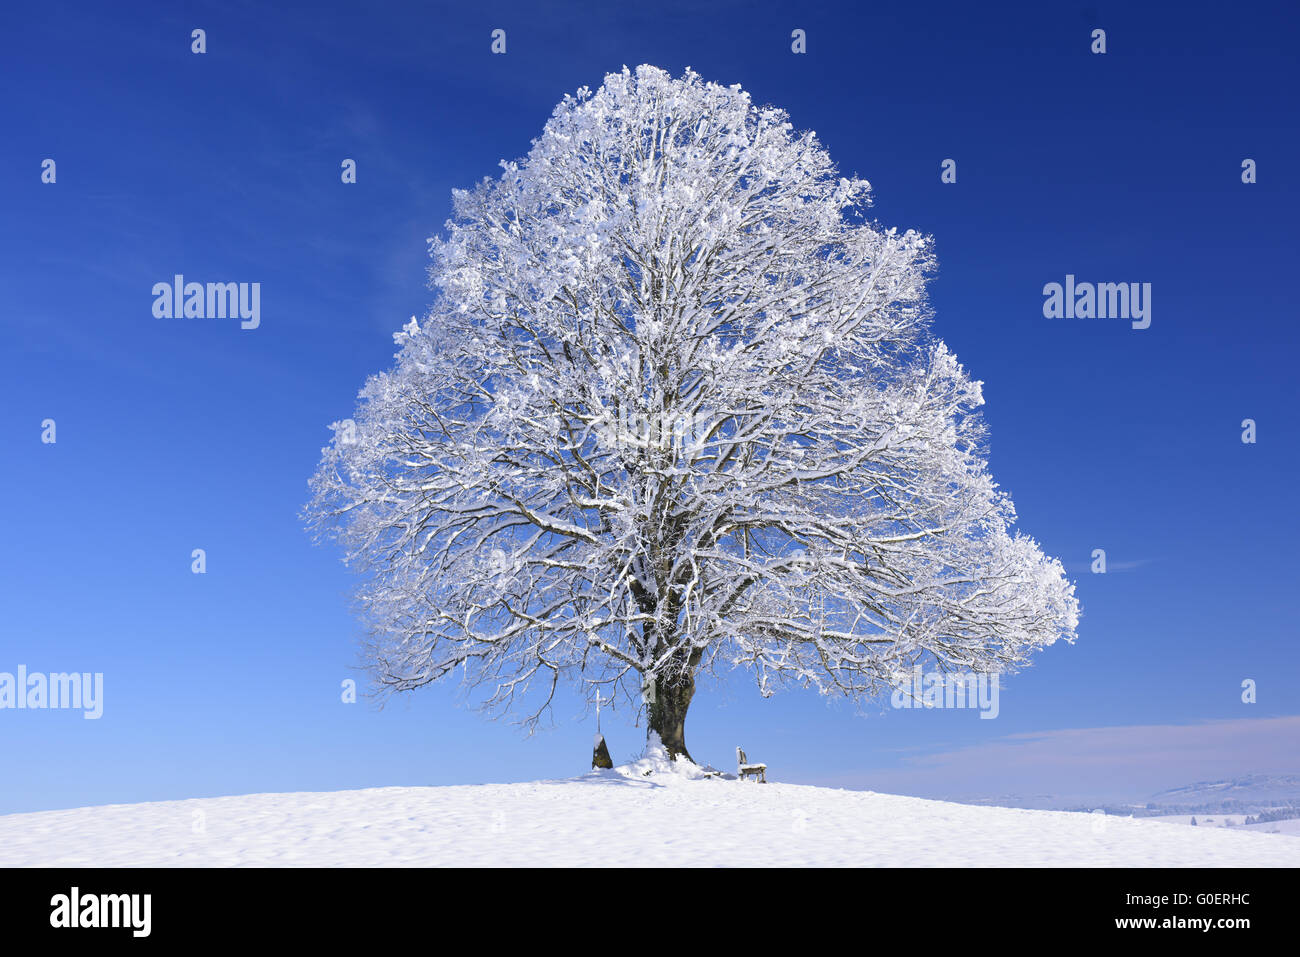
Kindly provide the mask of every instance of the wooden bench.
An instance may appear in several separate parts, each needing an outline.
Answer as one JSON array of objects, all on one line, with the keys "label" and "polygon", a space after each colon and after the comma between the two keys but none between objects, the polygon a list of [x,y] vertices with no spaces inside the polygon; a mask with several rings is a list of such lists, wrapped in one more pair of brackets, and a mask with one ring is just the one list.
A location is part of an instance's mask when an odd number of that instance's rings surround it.
[{"label": "wooden bench", "polygon": [[745,752],[739,746],[737,750],[739,779],[743,781],[747,776],[751,776],[760,783],[766,783],[765,773],[766,765],[761,763],[749,763]]}]

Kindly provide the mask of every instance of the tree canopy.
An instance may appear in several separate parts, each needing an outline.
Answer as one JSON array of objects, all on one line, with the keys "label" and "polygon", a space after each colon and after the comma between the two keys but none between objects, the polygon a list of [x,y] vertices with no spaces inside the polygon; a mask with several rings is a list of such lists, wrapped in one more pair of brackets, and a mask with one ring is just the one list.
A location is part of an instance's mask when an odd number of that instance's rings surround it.
[{"label": "tree canopy", "polygon": [[1075,636],[1079,608],[1062,566],[1014,528],[1015,510],[986,467],[981,389],[931,331],[924,280],[934,264],[930,239],[869,222],[870,185],[839,172],[813,132],[796,132],[782,109],[755,106],[743,90],[643,66],[563,99],[526,156],[469,190],[457,190],[444,235],[430,240],[435,300],[427,316],[398,332],[395,366],[366,382],[357,411],[323,453],[306,514],[321,532],[337,537],[362,576],[358,597],[370,630],[366,656],[381,689],[411,690],[459,670],[489,708],[514,708],[530,721],[544,712],[559,681],[647,706],[648,723],[674,754],[686,754],[682,725],[700,670],[746,669],[764,696],[786,683],[856,698],[873,696],[920,662],[945,671],[1004,672],[1025,664],[1036,649]]}]

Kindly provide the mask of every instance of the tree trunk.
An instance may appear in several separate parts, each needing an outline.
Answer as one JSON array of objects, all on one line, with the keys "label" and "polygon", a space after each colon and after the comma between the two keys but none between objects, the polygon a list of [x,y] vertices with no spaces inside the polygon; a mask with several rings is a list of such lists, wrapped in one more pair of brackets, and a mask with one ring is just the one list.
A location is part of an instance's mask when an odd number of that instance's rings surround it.
[{"label": "tree trunk", "polygon": [[684,734],[684,727],[687,711],[695,690],[694,676],[689,671],[678,674],[661,675],[656,678],[648,704],[648,733],[656,733],[668,753],[674,760],[680,757],[695,764],[687,749]]}]

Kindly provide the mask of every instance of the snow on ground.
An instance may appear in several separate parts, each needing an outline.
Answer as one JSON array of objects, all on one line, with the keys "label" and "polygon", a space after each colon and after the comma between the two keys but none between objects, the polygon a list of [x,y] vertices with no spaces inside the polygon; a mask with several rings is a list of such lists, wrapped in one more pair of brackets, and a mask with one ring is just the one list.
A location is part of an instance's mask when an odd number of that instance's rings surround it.
[{"label": "snow on ground", "polygon": [[1213,814],[1194,814],[1151,815],[1146,819],[1150,820],[1188,825],[1195,819],[1198,826],[1217,827],[1239,826],[1243,824],[1247,814]]},{"label": "snow on ground", "polygon": [[1300,819],[1288,819],[1279,821],[1258,823],[1244,826],[1244,830],[1255,833],[1282,834],[1300,837]]},{"label": "snow on ground", "polygon": [[267,794],[100,807],[0,816],[0,866],[749,866],[1300,866],[1300,837],[1215,827],[1172,827],[1167,822],[1076,813],[964,805],[876,793],[774,783],[765,785],[672,772],[650,760],[568,780],[496,785],[382,788],[352,791]]},{"label": "snow on ground", "polygon": [[1191,815],[1183,814],[1152,816],[1145,819],[1151,821],[1189,825],[1194,818],[1198,827],[1228,827],[1241,828],[1250,833],[1266,833],[1300,835],[1300,819],[1292,818],[1276,821],[1248,824],[1244,824],[1247,814],[1231,814]]}]

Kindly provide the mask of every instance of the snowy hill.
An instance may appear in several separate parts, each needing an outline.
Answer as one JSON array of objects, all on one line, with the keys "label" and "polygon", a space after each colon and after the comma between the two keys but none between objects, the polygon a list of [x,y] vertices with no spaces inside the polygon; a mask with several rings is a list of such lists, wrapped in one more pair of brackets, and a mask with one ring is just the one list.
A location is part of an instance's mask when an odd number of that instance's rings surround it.
[{"label": "snowy hill", "polygon": [[1153,796],[1150,800],[1157,805],[1178,804],[1201,804],[1238,802],[1242,804],[1261,805],[1300,804],[1300,775],[1290,774],[1254,774],[1231,780],[1201,782],[1163,791]]},{"label": "snowy hill", "polygon": [[963,805],[883,794],[774,783],[765,785],[685,774],[648,761],[572,779],[519,784],[383,788],[341,792],[262,794],[0,816],[0,866],[370,866],[409,865],[616,866],[803,865],[826,866],[1300,866],[1300,837],[1075,813]]},{"label": "snowy hill", "polygon": [[1132,793],[1124,795],[1112,794],[1104,799],[1054,793],[1008,793],[992,796],[956,793],[940,795],[941,799],[977,805],[1088,812],[1101,807],[1109,814],[1127,817],[1214,815],[1243,818],[1247,815],[1280,808],[1300,808],[1300,774],[1271,774],[1255,773],[1228,780],[1204,781],[1162,790],[1155,794]]}]

